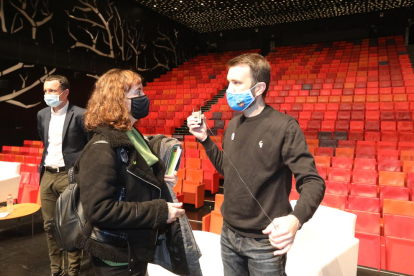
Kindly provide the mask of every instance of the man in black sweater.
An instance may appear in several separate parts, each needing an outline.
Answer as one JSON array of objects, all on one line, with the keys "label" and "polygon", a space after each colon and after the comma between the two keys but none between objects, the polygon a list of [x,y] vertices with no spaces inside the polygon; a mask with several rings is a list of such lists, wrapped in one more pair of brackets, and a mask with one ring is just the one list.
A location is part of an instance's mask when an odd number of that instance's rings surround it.
[{"label": "man in black sweater", "polygon": [[[192,115],[187,120],[190,131],[203,145],[209,158],[215,167],[224,177],[224,192],[225,198],[221,210],[224,220],[221,239],[222,257],[225,276],[257,275],[264,276],[285,275],[286,255],[293,243],[297,230],[312,217],[323,198],[326,184],[317,172],[313,157],[309,152],[305,138],[296,120],[266,105],[264,100],[270,83],[270,64],[259,54],[245,54],[234,58],[228,62],[228,78],[229,84],[226,95],[229,106],[236,111],[243,111],[241,115],[234,117],[228,124],[223,139],[223,151],[220,150],[207,133],[207,128],[204,118],[200,125]],[[296,189],[301,195],[293,211],[289,202],[292,183],[292,172],[296,180]]]}]

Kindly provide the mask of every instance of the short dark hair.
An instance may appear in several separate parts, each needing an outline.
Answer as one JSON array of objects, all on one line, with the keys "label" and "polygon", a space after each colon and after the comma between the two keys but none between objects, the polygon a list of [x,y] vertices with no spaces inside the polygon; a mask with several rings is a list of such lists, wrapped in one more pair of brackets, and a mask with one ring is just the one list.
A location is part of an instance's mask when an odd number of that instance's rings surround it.
[{"label": "short dark hair", "polygon": [[51,75],[45,79],[45,83],[47,81],[51,81],[55,80],[59,81],[60,87],[63,90],[70,89],[70,85],[68,79],[66,77],[59,75]]},{"label": "short dark hair", "polygon": [[227,64],[228,68],[238,66],[236,65],[245,64],[249,66],[251,71],[251,75],[253,82],[253,86],[259,82],[263,82],[266,84],[266,88],[262,95],[264,100],[265,97],[269,88],[271,73],[270,75],[271,67],[269,63],[262,55],[254,53],[246,53],[248,54],[243,54],[236,57],[228,61]]}]

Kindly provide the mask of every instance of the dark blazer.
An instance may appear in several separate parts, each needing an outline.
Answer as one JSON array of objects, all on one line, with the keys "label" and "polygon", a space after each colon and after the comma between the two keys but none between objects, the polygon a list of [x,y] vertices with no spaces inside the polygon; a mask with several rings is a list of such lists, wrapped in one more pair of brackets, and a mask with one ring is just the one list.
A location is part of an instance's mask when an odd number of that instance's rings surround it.
[{"label": "dark blazer", "polygon": [[[62,142],[62,152],[66,170],[67,171],[73,166],[75,162],[81,154],[83,149],[88,142],[90,135],[84,125],[84,115],[85,109],[76,106],[69,103],[63,127]],[[44,168],[44,161],[47,153],[48,145],[48,139],[49,125],[51,117],[51,107],[46,107],[38,112],[37,117],[37,125],[40,138],[44,145],[44,152],[43,152],[41,165],[42,167],[41,174],[43,174]]]}]

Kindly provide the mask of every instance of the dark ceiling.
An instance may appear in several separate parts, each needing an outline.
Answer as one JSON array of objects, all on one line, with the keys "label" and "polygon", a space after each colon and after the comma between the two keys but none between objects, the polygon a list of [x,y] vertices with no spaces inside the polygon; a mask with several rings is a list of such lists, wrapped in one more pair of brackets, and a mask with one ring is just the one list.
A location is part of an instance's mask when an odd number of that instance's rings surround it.
[{"label": "dark ceiling", "polygon": [[186,26],[200,33],[212,32],[240,28],[265,26],[277,24],[333,17],[386,10],[405,7],[412,7],[414,4],[414,0],[256,0],[219,0],[215,1],[211,0],[136,0],[137,2]]}]

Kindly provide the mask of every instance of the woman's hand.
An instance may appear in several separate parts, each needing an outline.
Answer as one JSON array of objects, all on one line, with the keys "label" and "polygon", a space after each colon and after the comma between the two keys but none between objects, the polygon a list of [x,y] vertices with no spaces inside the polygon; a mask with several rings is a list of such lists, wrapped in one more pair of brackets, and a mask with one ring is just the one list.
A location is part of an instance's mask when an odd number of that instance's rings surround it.
[{"label": "woman's hand", "polygon": [[185,210],[181,208],[183,203],[173,203],[167,202],[168,206],[168,212],[169,210],[167,223],[170,223],[177,220],[177,218],[185,214]]},{"label": "woman's hand", "polygon": [[164,181],[168,184],[173,188],[177,183],[178,179],[176,170],[175,172],[174,170],[173,175],[165,175],[164,177]]}]

